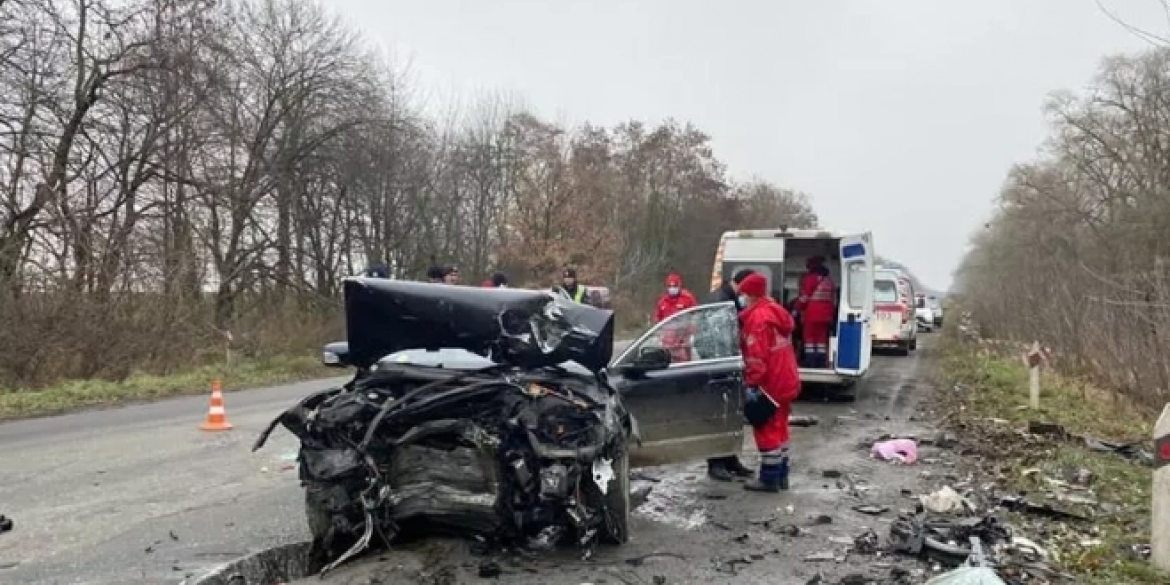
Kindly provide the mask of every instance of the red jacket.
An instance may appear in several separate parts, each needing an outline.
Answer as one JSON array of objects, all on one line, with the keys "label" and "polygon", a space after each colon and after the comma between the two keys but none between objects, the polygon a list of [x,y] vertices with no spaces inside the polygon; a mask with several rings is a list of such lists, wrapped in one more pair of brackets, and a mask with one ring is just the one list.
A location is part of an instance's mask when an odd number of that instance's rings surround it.
[{"label": "red jacket", "polygon": [[667,294],[662,295],[658,301],[655,314],[655,322],[659,322],[671,316],[680,311],[697,306],[697,300],[688,290],[682,289],[677,296],[671,296]]},{"label": "red jacket", "polygon": [[830,322],[835,319],[834,310],[834,284],[830,276],[809,271],[801,277],[799,296],[794,304],[795,308],[803,313],[806,322]]},{"label": "red jacket", "polygon": [[779,404],[781,415],[787,417],[791,402],[796,399],[800,391],[799,368],[791,341],[791,336],[795,325],[792,316],[779,303],[769,298],[763,298],[741,312],[741,347],[745,365],[744,376],[745,386],[759,388]]}]

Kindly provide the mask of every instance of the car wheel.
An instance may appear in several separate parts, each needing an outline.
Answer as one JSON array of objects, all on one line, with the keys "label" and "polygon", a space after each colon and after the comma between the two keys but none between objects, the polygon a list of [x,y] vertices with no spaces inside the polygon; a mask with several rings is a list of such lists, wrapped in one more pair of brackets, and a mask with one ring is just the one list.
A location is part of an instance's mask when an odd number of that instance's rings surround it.
[{"label": "car wheel", "polygon": [[917,342],[916,338],[909,341],[909,348],[912,352],[917,350]]},{"label": "car wheel", "polygon": [[628,542],[631,510],[629,457],[627,453],[623,453],[612,461],[613,478],[609,480],[607,490],[604,496],[607,517],[601,535],[601,540],[607,544],[620,545]]}]

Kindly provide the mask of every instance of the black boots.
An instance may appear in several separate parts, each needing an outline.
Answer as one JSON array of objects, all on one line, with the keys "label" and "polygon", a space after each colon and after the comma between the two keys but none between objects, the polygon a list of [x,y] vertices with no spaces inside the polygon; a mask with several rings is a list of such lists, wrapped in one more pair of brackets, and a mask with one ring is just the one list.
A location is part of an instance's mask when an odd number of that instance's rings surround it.
[{"label": "black boots", "polygon": [[752,478],[756,473],[754,469],[749,468],[742,463],[738,458],[733,456],[728,459],[727,464],[727,469],[735,476],[743,478]]},{"label": "black boots", "polygon": [[734,481],[735,477],[727,467],[724,460],[720,459],[716,460],[709,460],[707,474],[709,478],[716,481],[729,482]]},{"label": "black boots", "polygon": [[730,457],[713,459],[708,459],[708,477],[716,481],[722,481],[727,482],[734,481],[735,477],[746,478],[754,476],[755,472],[751,469],[746,467],[735,455]]},{"label": "black boots", "polygon": [[757,492],[775,493],[789,489],[789,462],[786,448],[770,452],[761,453],[761,461],[758,479],[751,480],[743,485],[745,490]]}]

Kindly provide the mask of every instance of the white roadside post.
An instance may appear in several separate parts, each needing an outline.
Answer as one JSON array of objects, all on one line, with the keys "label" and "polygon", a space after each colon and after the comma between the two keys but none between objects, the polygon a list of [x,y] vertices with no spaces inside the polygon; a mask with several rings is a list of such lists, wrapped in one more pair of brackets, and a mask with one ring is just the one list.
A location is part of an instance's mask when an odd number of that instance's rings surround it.
[{"label": "white roadside post", "polygon": [[1154,431],[1156,467],[1153,472],[1151,527],[1151,560],[1153,565],[1162,571],[1170,572],[1170,404],[1167,404],[1157,422]]},{"label": "white roadside post", "polygon": [[1025,363],[1029,369],[1029,405],[1031,409],[1036,410],[1040,409],[1040,369],[1045,358],[1044,353],[1038,341],[1034,342],[1024,358]]}]

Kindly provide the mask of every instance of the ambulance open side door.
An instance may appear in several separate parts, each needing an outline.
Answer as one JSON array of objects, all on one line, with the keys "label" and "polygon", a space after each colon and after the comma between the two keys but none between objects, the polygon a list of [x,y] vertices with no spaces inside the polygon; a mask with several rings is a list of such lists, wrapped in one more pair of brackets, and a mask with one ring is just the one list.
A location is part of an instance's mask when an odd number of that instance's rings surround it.
[{"label": "ambulance open side door", "polygon": [[835,370],[839,375],[861,377],[869,370],[872,344],[871,333],[874,305],[874,274],[875,258],[871,233],[867,232],[862,234],[842,236],[840,240],[841,275],[842,280],[838,316],[837,339]]}]

